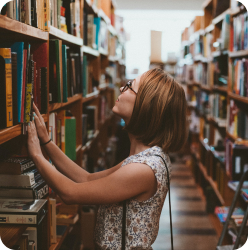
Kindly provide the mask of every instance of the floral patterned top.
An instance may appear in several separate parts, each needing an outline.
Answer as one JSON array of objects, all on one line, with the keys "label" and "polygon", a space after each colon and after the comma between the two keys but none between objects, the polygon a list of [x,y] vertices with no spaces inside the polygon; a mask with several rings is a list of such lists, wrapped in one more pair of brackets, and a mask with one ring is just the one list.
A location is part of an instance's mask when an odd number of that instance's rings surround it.
[{"label": "floral patterned top", "polygon": [[[168,155],[164,153],[160,147],[154,146],[135,155],[132,155],[125,159],[122,166],[132,163],[144,163],[151,167],[157,180],[157,190],[154,196],[147,200],[142,202],[135,199],[131,199],[126,202],[126,245],[126,249],[131,250],[147,249],[152,250],[151,246],[154,242],[157,236],[159,228],[159,221],[161,212],[168,189],[167,182],[167,173],[166,168],[161,158],[157,156],[153,156],[156,154],[161,155],[165,161],[169,170],[169,177],[171,177],[171,163]],[[122,203],[115,204],[101,205],[98,210],[97,221],[95,231],[95,241],[97,249],[114,250],[121,250],[122,228],[122,222],[123,210]]]}]

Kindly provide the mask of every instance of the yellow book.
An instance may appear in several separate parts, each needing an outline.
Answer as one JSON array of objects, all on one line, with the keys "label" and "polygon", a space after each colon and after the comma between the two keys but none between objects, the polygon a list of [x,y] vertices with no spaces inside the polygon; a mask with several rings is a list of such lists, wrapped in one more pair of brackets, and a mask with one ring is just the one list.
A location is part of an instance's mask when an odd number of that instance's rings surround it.
[{"label": "yellow book", "polygon": [[0,56],[2,56],[4,58],[5,62],[5,71],[6,97],[6,127],[14,126],[13,125],[13,117],[12,98],[12,72],[11,53],[11,49],[9,48],[0,48]]}]

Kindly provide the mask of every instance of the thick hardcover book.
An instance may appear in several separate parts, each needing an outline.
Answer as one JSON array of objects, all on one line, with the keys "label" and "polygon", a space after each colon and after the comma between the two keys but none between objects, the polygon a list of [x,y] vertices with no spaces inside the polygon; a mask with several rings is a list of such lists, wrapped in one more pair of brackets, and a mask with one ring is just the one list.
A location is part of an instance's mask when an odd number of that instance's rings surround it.
[{"label": "thick hardcover book", "polygon": [[23,58],[24,42],[17,42],[11,45],[11,52],[16,52],[17,54],[17,95],[18,113],[18,122],[21,122],[21,110],[22,96],[23,78]]},{"label": "thick hardcover book", "polygon": [[96,26],[96,35],[95,39],[96,47],[97,51],[99,49],[99,45],[100,39],[99,40],[100,32],[100,26],[101,18],[99,17],[95,17],[94,19],[94,23]]},{"label": "thick hardcover book", "polygon": [[84,35],[83,38],[84,36],[83,42],[84,40],[84,45],[86,45],[87,47],[88,43],[88,36],[87,38],[88,32],[88,14],[84,8],[83,19],[84,19],[83,24],[84,25],[83,30]]},{"label": "thick hardcover book", "polygon": [[7,3],[7,17],[12,18],[10,19],[15,19],[13,15],[14,11],[13,13],[14,3],[14,1],[11,1]]},{"label": "thick hardcover book", "polygon": [[66,117],[65,120],[65,154],[72,160],[76,160],[76,121],[75,117]]},{"label": "thick hardcover book", "polygon": [[42,114],[46,114],[47,112],[47,69],[46,67],[42,67],[41,70],[41,112]]},{"label": "thick hardcover book", "polygon": [[56,145],[57,138],[56,140],[56,113],[51,113],[49,116],[49,133],[50,137]]},{"label": "thick hardcover book", "polygon": [[23,56],[23,76],[22,80],[23,78],[22,87],[22,92],[21,109],[21,118],[20,122],[24,123],[24,117],[25,101],[26,86],[27,70],[27,49],[24,49]]},{"label": "thick hardcover book", "polygon": [[87,74],[87,67],[88,63],[87,61],[87,57],[85,54],[83,57],[83,67],[82,65],[83,69],[83,97],[87,97],[86,96],[88,93],[88,89]]},{"label": "thick hardcover book", "polygon": [[49,40],[49,51],[50,49],[49,58],[49,102],[51,103],[55,103],[59,102],[58,93],[59,93],[58,88],[58,83],[59,79],[57,80],[58,75],[59,77],[59,73],[57,73],[58,68],[57,63],[56,43],[55,40]]},{"label": "thick hardcover book", "polygon": [[5,101],[5,105],[0,107],[2,108],[0,109],[5,109],[2,114],[1,118],[4,122],[5,119],[5,127],[8,127],[13,126],[13,116],[12,97],[12,73],[11,54],[11,49],[9,48],[0,48],[0,57],[4,58],[4,63],[2,59],[2,64],[1,68],[4,68],[1,70],[3,74],[1,78],[5,78],[1,80],[1,93],[2,91],[1,96]]},{"label": "thick hardcover book", "polygon": [[12,96],[13,114],[13,125],[17,125],[18,121],[18,87],[17,82],[18,84],[17,73],[17,53],[15,52],[11,52],[12,70]]},{"label": "thick hardcover book", "polygon": [[63,71],[62,69],[63,75],[63,102],[67,102],[68,93],[67,92],[67,54],[66,45],[62,45],[62,57]]},{"label": "thick hardcover book", "polygon": [[5,198],[17,198],[36,199],[41,199],[47,195],[49,190],[49,188],[48,186],[42,178],[39,182],[35,183],[32,187],[28,188],[14,188],[16,187],[10,188],[0,188],[0,197]]},{"label": "thick hardcover book", "polygon": [[75,81],[74,90],[74,94],[78,93],[82,93],[81,76],[81,62],[79,53],[70,53],[70,58],[73,59],[74,59],[74,65],[75,65],[73,70],[75,71]]},{"label": "thick hardcover book", "polygon": [[21,157],[12,157],[0,162],[0,174],[17,175],[19,175],[29,171],[35,166],[34,162],[30,159]]},{"label": "thick hardcover book", "polygon": [[21,175],[0,175],[0,187],[30,187],[35,184],[34,172],[29,172]]},{"label": "thick hardcover book", "polygon": [[34,27],[38,28],[37,15],[36,0],[31,0],[31,25]]},{"label": "thick hardcover book", "polygon": [[26,86],[26,90],[25,107],[25,123],[31,122],[30,121],[31,114],[32,96],[33,92],[34,76],[34,61],[30,60],[29,64],[28,77],[28,81]]},{"label": "thick hardcover book", "polygon": [[47,212],[47,200],[45,199],[36,200],[22,199],[0,199],[0,223],[3,224],[18,224],[37,225],[43,218]]}]

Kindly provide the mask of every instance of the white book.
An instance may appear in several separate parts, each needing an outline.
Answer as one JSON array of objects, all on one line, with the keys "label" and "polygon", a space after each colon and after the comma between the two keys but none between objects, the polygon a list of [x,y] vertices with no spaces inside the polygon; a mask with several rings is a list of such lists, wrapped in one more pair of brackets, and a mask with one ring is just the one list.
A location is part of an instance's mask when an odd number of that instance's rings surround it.
[{"label": "white book", "polygon": [[25,9],[26,7],[25,22],[26,24],[31,25],[31,0],[25,0]]},{"label": "white book", "polygon": [[0,214],[0,224],[36,224],[37,222],[37,216],[35,215],[30,215],[12,214]]},{"label": "white book", "polygon": [[13,12],[14,14],[14,8],[13,10],[14,6],[14,1],[13,0],[7,3],[7,16],[12,19],[14,19]]},{"label": "white book", "polygon": [[56,142],[56,115],[55,113],[51,113],[49,116],[49,133],[50,137],[55,144]]},{"label": "white book", "polygon": [[30,187],[35,184],[34,172],[29,172],[21,175],[3,175],[5,174],[0,175],[0,186],[3,187]]}]

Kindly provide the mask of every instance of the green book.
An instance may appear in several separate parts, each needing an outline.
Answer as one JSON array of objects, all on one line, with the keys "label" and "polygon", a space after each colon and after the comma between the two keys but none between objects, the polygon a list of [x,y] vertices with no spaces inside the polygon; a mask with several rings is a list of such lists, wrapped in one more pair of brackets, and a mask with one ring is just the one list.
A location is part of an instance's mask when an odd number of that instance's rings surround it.
[{"label": "green book", "polygon": [[83,57],[83,97],[86,97],[88,91],[87,88],[88,85],[87,80],[87,68],[88,64],[87,61],[87,57],[85,54]]},{"label": "green book", "polygon": [[67,88],[67,54],[66,45],[62,45],[62,64],[63,80],[63,102],[67,102],[68,93]]},{"label": "green book", "polygon": [[66,117],[65,122],[65,154],[72,160],[76,160],[76,121],[75,117]]}]

